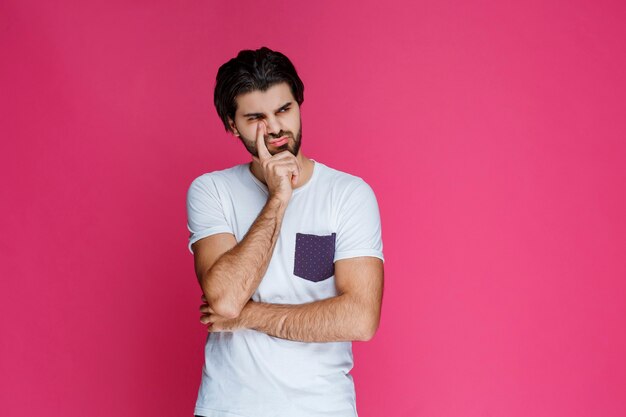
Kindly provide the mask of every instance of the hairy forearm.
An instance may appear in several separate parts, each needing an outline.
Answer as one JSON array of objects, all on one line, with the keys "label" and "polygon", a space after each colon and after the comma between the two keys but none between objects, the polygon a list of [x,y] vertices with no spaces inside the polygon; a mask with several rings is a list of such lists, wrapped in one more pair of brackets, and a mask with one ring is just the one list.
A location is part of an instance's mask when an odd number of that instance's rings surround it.
[{"label": "hairy forearm", "polygon": [[201,284],[203,291],[207,296],[209,304],[226,316],[236,317],[257,288],[266,271],[274,249],[287,205],[278,199],[270,198],[242,240],[234,247],[222,255],[202,277]]},{"label": "hairy forearm", "polygon": [[330,342],[359,340],[364,341],[372,338],[378,326],[380,310],[372,311],[372,307],[360,303],[346,294],[310,303],[296,305],[249,302],[245,308],[244,326],[276,337],[295,341],[310,342]]}]

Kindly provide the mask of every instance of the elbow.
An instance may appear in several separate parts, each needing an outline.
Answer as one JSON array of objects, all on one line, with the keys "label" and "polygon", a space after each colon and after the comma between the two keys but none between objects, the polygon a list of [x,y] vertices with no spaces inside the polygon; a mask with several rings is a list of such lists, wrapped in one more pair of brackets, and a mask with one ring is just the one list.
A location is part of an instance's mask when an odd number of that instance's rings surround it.
[{"label": "elbow", "polygon": [[364,341],[364,342],[372,340],[375,335],[378,328],[379,322],[378,320],[363,320],[358,333],[356,341]]},{"label": "elbow", "polygon": [[239,316],[243,307],[230,297],[228,295],[218,291],[211,285],[207,285],[207,280],[203,280],[202,289],[208,304],[215,314],[228,319],[235,319]]},{"label": "elbow", "polygon": [[227,301],[219,301],[218,301],[213,309],[218,315],[228,319],[234,319],[238,318],[241,312],[241,308]]},{"label": "elbow", "polygon": [[210,308],[218,315],[224,318],[229,319],[234,319],[240,316],[242,308],[227,298],[222,296],[214,296],[205,292],[205,297],[207,298],[207,302]]},{"label": "elbow", "polygon": [[366,342],[372,340],[376,332],[376,328],[372,329],[368,328],[360,333],[358,339],[356,340]]}]

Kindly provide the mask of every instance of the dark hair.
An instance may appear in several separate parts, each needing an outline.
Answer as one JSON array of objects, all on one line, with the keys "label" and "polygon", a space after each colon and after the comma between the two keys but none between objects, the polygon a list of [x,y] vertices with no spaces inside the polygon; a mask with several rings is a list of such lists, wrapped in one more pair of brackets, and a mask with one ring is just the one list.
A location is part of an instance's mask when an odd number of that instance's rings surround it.
[{"label": "dark hair", "polygon": [[236,57],[223,64],[218,70],[214,92],[214,102],[217,112],[227,131],[230,131],[228,116],[234,121],[237,108],[235,99],[237,95],[243,94],[257,90],[265,91],[276,84],[287,82],[298,105],[302,105],[303,99],[304,85],[290,60],[280,52],[273,51],[266,47],[255,50],[241,50]]}]

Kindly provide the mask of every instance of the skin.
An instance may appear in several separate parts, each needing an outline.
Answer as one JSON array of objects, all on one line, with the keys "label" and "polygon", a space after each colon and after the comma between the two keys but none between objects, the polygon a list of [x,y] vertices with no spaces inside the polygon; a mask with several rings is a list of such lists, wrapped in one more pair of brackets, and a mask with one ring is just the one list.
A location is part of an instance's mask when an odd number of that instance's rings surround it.
[{"label": "skin", "polygon": [[[258,286],[267,269],[293,189],[305,185],[312,175],[314,163],[303,155],[297,144],[301,136],[300,111],[287,84],[283,83],[273,86],[264,92],[255,91],[237,97],[237,110],[234,120],[229,119],[233,135],[240,138],[250,152],[251,137],[255,137],[250,170],[257,178],[268,186],[269,194],[266,205],[239,244],[233,235],[228,233],[216,234],[195,242],[193,247],[196,273],[203,291],[200,322],[206,325],[209,332],[235,331],[242,329],[253,329],[276,337],[303,342],[364,341],[373,337],[379,324],[383,290],[383,262],[376,257],[358,257],[335,261],[335,283],[338,295],[327,299],[298,305],[289,305],[254,302],[250,298]],[[279,136],[289,136],[289,142],[279,148],[268,142]],[[284,111],[284,104],[290,102],[289,110]]]},{"label": "skin", "polygon": [[[281,83],[273,86],[264,91],[257,90],[236,97],[237,109],[234,120],[229,117],[229,124],[233,135],[239,138],[253,158],[250,167],[252,173],[262,182],[266,182],[265,172],[260,162],[258,141],[260,133],[257,128],[266,129],[262,132],[265,145],[264,149],[272,156],[288,151],[293,154],[302,174],[301,178],[298,172],[291,172],[297,177],[293,188],[297,188],[306,183],[312,174],[314,163],[300,152],[300,145],[302,134],[302,129],[300,109],[287,83]],[[272,145],[269,141],[282,136],[289,136],[288,143],[279,147]]]},{"label": "skin", "polygon": [[[250,154],[255,157],[259,157],[256,145],[256,127],[259,121],[263,121],[267,129],[265,133],[266,144],[272,156],[284,150],[289,150],[294,156],[298,156],[302,134],[302,129],[299,106],[293,97],[287,83],[281,83],[270,87],[265,91],[256,90],[236,97],[237,109],[234,120],[229,117],[228,122],[232,133],[240,139]],[[286,144],[278,146],[271,145],[268,140],[281,137],[286,135],[294,139]]]}]

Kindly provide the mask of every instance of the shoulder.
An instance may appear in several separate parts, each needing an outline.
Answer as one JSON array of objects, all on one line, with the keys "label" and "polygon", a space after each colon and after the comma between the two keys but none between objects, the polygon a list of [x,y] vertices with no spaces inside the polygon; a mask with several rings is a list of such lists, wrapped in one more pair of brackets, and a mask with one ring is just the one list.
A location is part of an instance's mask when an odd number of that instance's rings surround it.
[{"label": "shoulder", "polygon": [[214,189],[223,187],[227,185],[231,185],[233,181],[241,178],[247,168],[247,164],[240,164],[229,168],[205,173],[198,176],[192,181],[189,187],[189,190],[200,189]]},{"label": "shoulder", "polygon": [[331,167],[316,161],[319,165],[320,169],[320,182],[337,194],[347,197],[355,193],[364,194],[374,193],[369,184],[363,178]]}]

